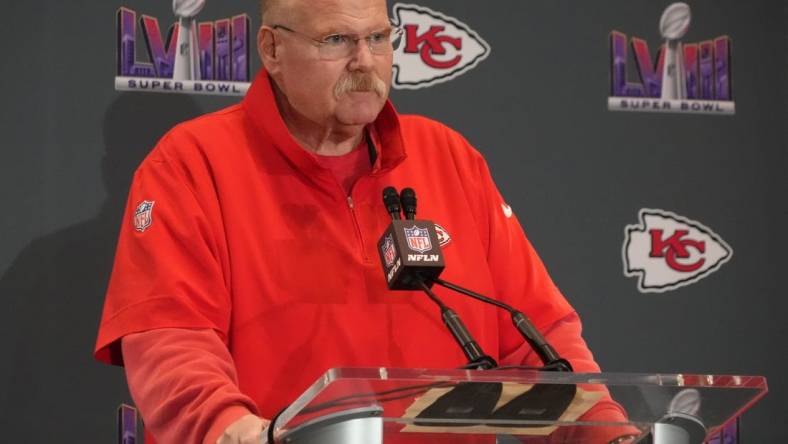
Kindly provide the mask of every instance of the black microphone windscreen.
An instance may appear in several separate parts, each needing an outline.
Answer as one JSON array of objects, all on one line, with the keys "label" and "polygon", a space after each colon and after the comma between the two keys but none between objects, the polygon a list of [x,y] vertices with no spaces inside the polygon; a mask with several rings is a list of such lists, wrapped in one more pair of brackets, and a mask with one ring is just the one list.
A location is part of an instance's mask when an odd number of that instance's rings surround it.
[{"label": "black microphone windscreen", "polygon": [[393,186],[389,186],[383,189],[383,198],[384,202],[390,201],[393,198],[398,198],[398,194],[396,188],[392,187]]},{"label": "black microphone windscreen", "polygon": [[400,195],[400,199],[402,206],[402,208],[406,216],[406,219],[414,219],[415,217],[417,205],[417,200],[415,192],[413,189],[408,187],[403,189]]},{"label": "black microphone windscreen", "polygon": [[401,219],[400,212],[401,209],[400,204],[400,199],[396,189],[390,186],[385,188],[384,189],[382,195],[384,204],[388,213],[391,215],[392,219]]}]

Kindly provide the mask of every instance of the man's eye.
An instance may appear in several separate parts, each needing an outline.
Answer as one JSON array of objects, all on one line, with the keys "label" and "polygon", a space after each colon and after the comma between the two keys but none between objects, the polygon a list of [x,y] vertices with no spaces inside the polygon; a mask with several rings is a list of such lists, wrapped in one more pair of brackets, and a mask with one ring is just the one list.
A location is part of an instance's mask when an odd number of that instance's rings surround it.
[{"label": "man's eye", "polygon": [[336,34],[334,35],[329,35],[323,39],[323,43],[334,46],[339,46],[344,44],[348,41],[348,37],[344,35],[340,34]]},{"label": "man's eye", "polygon": [[379,33],[374,33],[369,36],[369,39],[371,43],[375,44],[382,43],[387,41],[389,37],[388,33],[382,32],[377,32]]}]

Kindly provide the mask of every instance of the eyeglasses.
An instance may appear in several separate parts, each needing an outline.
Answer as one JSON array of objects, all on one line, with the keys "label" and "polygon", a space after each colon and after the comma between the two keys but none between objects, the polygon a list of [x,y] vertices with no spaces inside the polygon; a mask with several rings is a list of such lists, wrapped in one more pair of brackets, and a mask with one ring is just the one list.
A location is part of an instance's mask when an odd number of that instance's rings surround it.
[{"label": "eyeglasses", "polygon": [[317,39],[311,37],[282,25],[272,25],[272,29],[280,29],[288,32],[305,39],[318,48],[319,57],[323,60],[338,60],[349,56],[355,51],[359,41],[363,39],[367,44],[371,53],[378,55],[387,55],[399,48],[402,38],[403,30],[398,27],[391,27],[386,30],[375,32],[363,38],[358,36],[347,34],[333,34]]}]

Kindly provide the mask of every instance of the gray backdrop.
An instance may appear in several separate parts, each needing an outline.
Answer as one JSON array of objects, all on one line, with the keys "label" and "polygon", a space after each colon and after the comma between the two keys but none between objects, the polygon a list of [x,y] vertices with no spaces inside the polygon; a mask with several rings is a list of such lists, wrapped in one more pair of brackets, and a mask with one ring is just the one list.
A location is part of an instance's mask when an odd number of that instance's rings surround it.
[{"label": "gray backdrop", "polygon": [[[659,43],[657,21],[668,0],[546,1],[497,1],[419,0],[420,4],[460,19],[481,35],[493,48],[490,57],[473,70],[450,82],[417,91],[395,91],[392,97],[400,111],[432,116],[461,131],[487,158],[500,189],[519,216],[559,287],[582,315],[587,339],[604,370],[634,372],[692,372],[766,375],[771,394],[744,417],[743,443],[779,442],[788,400],[784,312],[788,309],[782,279],[785,268],[788,181],[785,174],[788,139],[788,7],[785,1],[692,0],[693,23],[686,39],[696,41],[727,34],[733,39],[733,85],[737,111],[735,117],[607,112],[608,90],[608,33],[613,29],[648,40],[653,53]],[[3,89],[0,194],[4,210],[0,222],[0,293],[4,307],[0,324],[0,413],[3,442],[110,442],[114,435],[114,408],[129,399],[121,370],[95,363],[91,355],[125,199],[133,168],[172,124],[233,103],[238,99],[115,92],[115,11],[122,5],[158,17],[165,29],[172,19],[168,1],[155,0],[43,2],[2,2]],[[621,252],[625,225],[636,223],[638,210],[645,207],[669,210],[707,224],[735,249],[733,259],[714,274],[693,285],[662,294],[639,294],[635,279],[623,276]],[[216,19],[247,11],[258,27],[255,1],[209,1],[200,19]]]}]

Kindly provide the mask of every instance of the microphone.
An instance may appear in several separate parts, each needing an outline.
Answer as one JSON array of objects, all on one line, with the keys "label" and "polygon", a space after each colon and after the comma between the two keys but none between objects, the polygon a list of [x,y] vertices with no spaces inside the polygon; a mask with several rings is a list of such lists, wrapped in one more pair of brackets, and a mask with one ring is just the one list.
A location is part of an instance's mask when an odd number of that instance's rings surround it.
[{"label": "microphone", "polygon": [[[434,283],[466,296],[494,305],[509,312],[514,326],[531,347],[538,355],[545,366],[544,370],[573,371],[571,364],[560,356],[557,352],[546,340],[525,314],[509,305],[438,278],[445,267],[444,259],[435,232],[434,223],[426,220],[415,220],[417,201],[415,191],[411,188],[404,188],[398,200],[394,187],[388,187],[383,191],[385,205],[393,219],[391,224],[378,243],[379,250],[389,290],[422,290],[431,288]],[[399,219],[400,203],[393,200],[401,201],[401,207],[405,214],[405,221]],[[418,254],[418,249],[430,247]],[[396,218],[392,213],[396,207]]]},{"label": "microphone", "polygon": [[392,216],[392,222],[378,242],[378,248],[387,284],[390,290],[422,290],[421,283],[425,282],[428,286],[432,286],[431,280],[438,277],[445,267],[443,256],[433,222],[425,220],[415,220],[416,199],[414,190],[407,188],[403,190],[406,220],[400,219],[400,199],[395,188],[387,186],[383,191],[383,201],[387,211]]},{"label": "microphone", "polygon": [[444,323],[447,327],[469,361],[465,368],[474,369],[489,369],[497,367],[496,361],[484,352],[470,333],[457,313],[443,303],[424,281],[419,281],[422,290],[439,306]]},{"label": "microphone", "polygon": [[393,187],[386,187],[383,192],[383,202],[393,221],[378,241],[378,249],[388,287],[392,290],[420,290],[426,293],[440,308],[442,320],[447,327],[469,361],[466,368],[487,369],[497,367],[495,360],[483,352],[462,321],[454,311],[443,303],[431,289],[433,279],[437,278],[444,269],[443,257],[433,222],[415,219],[416,205],[415,193],[410,187],[403,190],[404,199],[403,204],[407,220],[400,220],[400,198]]},{"label": "microphone", "polygon": [[415,192],[413,189],[408,187],[409,188],[405,188],[401,191],[400,198],[405,216],[406,220],[413,220],[415,219],[417,203]]},{"label": "microphone", "polygon": [[390,186],[383,189],[383,201],[387,211],[391,216],[392,220],[396,220],[401,219],[400,210],[400,200],[397,193],[396,189]]},{"label": "microphone", "polygon": [[573,371],[571,364],[560,356],[556,350],[552,347],[524,313],[507,304],[472,291],[438,278],[433,278],[432,282],[461,294],[503,309],[509,312],[511,316],[512,322],[518,331],[540,358],[544,365],[546,370],[564,371],[571,372]]}]

